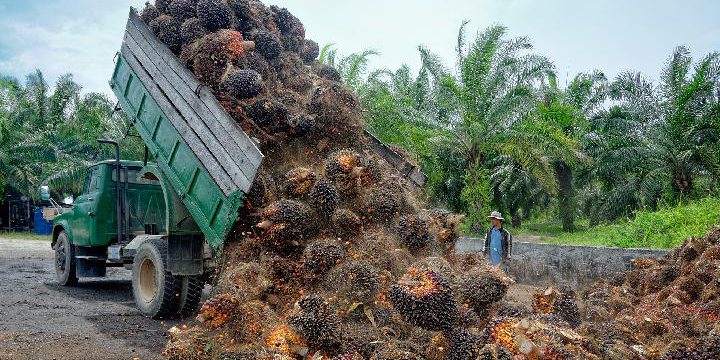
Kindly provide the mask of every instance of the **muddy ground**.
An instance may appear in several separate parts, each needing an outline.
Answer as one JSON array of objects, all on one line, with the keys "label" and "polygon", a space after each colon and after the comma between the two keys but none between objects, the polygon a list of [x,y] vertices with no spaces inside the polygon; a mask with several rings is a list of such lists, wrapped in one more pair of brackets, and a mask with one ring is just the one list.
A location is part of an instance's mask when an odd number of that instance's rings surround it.
[{"label": "muddy ground", "polygon": [[[61,287],[56,283],[53,266],[53,253],[48,241],[3,239],[0,234],[0,360],[13,359],[76,359],[80,360],[111,359],[162,359],[161,352],[166,342],[166,332],[171,326],[178,325],[179,321],[157,321],[145,318],[134,307],[129,272],[123,269],[108,268],[108,278],[95,280],[81,279],[77,287]],[[535,288],[522,285],[515,285],[510,288],[506,299],[530,306],[530,296]]]},{"label": "muddy ground", "polygon": [[81,279],[77,287],[67,288],[59,286],[55,281],[53,266],[53,253],[48,241],[2,239],[0,234],[0,359],[161,359],[160,353],[166,341],[165,332],[178,322],[164,322],[148,319],[140,315],[134,306],[129,272],[123,269],[108,269],[108,278],[95,280]]}]

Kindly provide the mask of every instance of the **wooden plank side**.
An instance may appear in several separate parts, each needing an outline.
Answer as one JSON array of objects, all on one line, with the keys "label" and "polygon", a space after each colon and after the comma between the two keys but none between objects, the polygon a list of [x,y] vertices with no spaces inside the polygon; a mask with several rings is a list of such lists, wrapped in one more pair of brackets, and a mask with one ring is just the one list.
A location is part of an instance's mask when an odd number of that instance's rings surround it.
[{"label": "wooden plank side", "polygon": [[[192,103],[193,107],[208,121],[212,118],[225,130],[236,145],[242,150],[246,157],[255,168],[259,167],[263,159],[263,155],[252,141],[221,106],[209,89],[198,81],[192,72],[185,68],[176,56],[150,32],[135,10],[131,9],[128,25],[128,29],[133,35],[136,41],[141,42],[134,35],[138,33],[155,53],[157,57],[149,56],[158,62],[158,66],[167,65],[162,71],[169,71],[165,74],[186,83],[186,90],[196,98],[199,94],[200,103]],[[179,85],[179,82],[172,81]]]},{"label": "wooden plank side", "polygon": [[191,148],[195,149],[196,156],[205,167],[226,196],[235,191],[237,187],[233,182],[229,175],[223,170],[219,164],[193,131],[189,127],[177,112],[170,102],[157,86],[152,80],[149,75],[130,51],[126,45],[123,45],[121,52],[128,64],[136,74],[147,90],[166,116],[171,121],[178,132],[188,144]]},{"label": "wooden plank side", "polygon": [[[252,183],[256,171],[245,158],[244,163],[248,164],[244,172],[232,156],[243,156],[239,149],[224,144],[232,144],[231,140],[226,138],[228,134],[222,129],[212,129],[207,126],[193,109],[177,91],[177,87],[172,84],[146,55],[129,33],[126,33],[125,44],[145,69],[155,83],[171,102],[182,117],[214,156],[216,160],[230,176],[240,189],[247,193]],[[232,153],[227,149],[233,149],[238,150]],[[219,132],[219,136],[212,135]]]}]

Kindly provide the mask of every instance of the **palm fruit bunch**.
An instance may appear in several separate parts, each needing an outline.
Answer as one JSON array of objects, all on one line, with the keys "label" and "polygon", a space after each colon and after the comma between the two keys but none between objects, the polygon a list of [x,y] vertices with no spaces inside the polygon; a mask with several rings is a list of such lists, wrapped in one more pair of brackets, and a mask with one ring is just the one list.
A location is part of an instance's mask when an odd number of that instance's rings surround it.
[{"label": "palm fruit bunch", "polygon": [[288,108],[280,102],[269,99],[259,99],[251,105],[245,108],[245,113],[258,125],[267,131],[274,132],[280,129],[283,129],[287,122],[288,114]]},{"label": "palm fruit bunch", "polygon": [[427,213],[429,227],[431,232],[442,246],[445,254],[449,254],[454,252],[455,244],[460,234],[459,229],[461,220],[460,216],[455,215],[444,209],[432,209]]},{"label": "palm fruit bunch", "polygon": [[380,184],[372,191],[365,195],[364,204],[364,214],[368,219],[384,222],[391,222],[403,211],[406,205],[402,189],[394,182],[388,181]]},{"label": "palm fruit bunch", "polygon": [[[206,35],[195,42],[190,46],[186,47],[180,57],[185,59],[186,66],[191,66],[196,77],[202,82],[214,89],[217,89],[221,83],[225,74],[232,68],[232,62],[237,60],[242,57],[248,46],[241,33],[233,30],[223,30]],[[253,83],[255,87],[249,90],[256,90],[260,85]],[[228,89],[242,90],[232,87]]]},{"label": "palm fruit bunch", "polygon": [[401,216],[397,227],[398,231],[398,236],[402,244],[412,251],[417,251],[424,248],[431,240],[430,232],[426,223],[419,215],[410,214]]},{"label": "palm fruit bunch", "polygon": [[331,66],[324,64],[314,64],[313,69],[316,75],[327,80],[335,82],[339,82],[342,80],[341,75],[338,70]]},{"label": "palm fruit bunch", "polygon": [[358,234],[361,230],[362,224],[360,217],[352,211],[347,209],[337,209],[333,214],[331,219],[334,233],[341,238],[348,238]]},{"label": "palm fruit bunch", "polygon": [[361,140],[351,134],[363,131],[357,127],[362,114],[360,110],[359,101],[352,90],[336,82],[334,82],[329,85],[317,87],[312,94],[308,108],[309,112],[316,116],[318,125],[328,136],[354,136],[348,140]]},{"label": "palm fruit bunch", "polygon": [[564,287],[559,291],[551,287],[547,287],[544,291],[540,291],[534,294],[532,302],[533,313],[538,314],[556,314],[574,328],[580,325],[581,320],[576,301],[576,295],[574,291],[568,287]]},{"label": "palm fruit bunch", "polygon": [[340,195],[337,189],[328,181],[324,179],[319,179],[313,186],[311,190],[308,194],[309,203],[314,210],[323,218],[330,218],[338,206]]},{"label": "palm fruit bunch", "polygon": [[372,159],[361,156],[359,153],[349,149],[344,149],[333,153],[325,160],[325,171],[327,178],[334,182],[339,190],[345,193],[353,193],[360,187],[375,184],[380,176],[378,166]]},{"label": "palm fruit bunch", "polygon": [[198,0],[196,7],[197,18],[205,28],[212,32],[222,29],[226,29],[232,27],[233,17],[233,12],[224,0]]},{"label": "palm fruit bunch", "polygon": [[238,99],[245,99],[254,98],[264,91],[265,86],[261,75],[257,72],[253,70],[247,70],[243,69],[239,70],[230,70],[222,82],[222,86],[223,90]]},{"label": "palm fruit bunch", "polygon": [[315,62],[318,57],[320,52],[320,48],[317,42],[307,39],[303,42],[303,46],[300,54],[304,62],[309,65]]},{"label": "palm fruit bunch", "polygon": [[282,36],[284,45],[286,49],[293,52],[300,52],[303,44],[304,44],[305,30],[303,24],[290,12],[285,8],[280,8],[276,6],[271,6],[270,8],[274,16],[275,22]]},{"label": "palm fruit bunch", "polygon": [[461,279],[460,286],[460,293],[463,301],[472,307],[478,314],[482,314],[491,306],[502,299],[505,295],[510,284],[510,280],[501,272],[496,267],[488,266],[477,266],[464,273]]},{"label": "palm fruit bunch", "polygon": [[171,0],[167,8],[167,12],[172,16],[180,21],[183,21],[196,15],[196,7],[195,0]]},{"label": "palm fruit bunch", "polygon": [[148,2],[146,2],[145,6],[141,14],[141,20],[147,24],[148,24],[158,17],[161,13],[157,10],[156,6],[153,5]]},{"label": "palm fruit bunch", "polygon": [[264,234],[267,238],[274,249],[280,252],[284,252],[290,249],[299,247],[304,239],[308,238],[312,235],[313,223],[312,211],[306,204],[293,200],[280,200],[272,203],[260,214],[261,222],[257,224],[257,227],[264,230]]},{"label": "palm fruit bunch", "polygon": [[174,52],[177,53],[180,49],[183,43],[183,39],[180,31],[181,23],[177,19],[167,15],[159,15],[152,20],[149,24],[150,30],[164,43]]},{"label": "palm fruit bunch", "polygon": [[255,43],[256,51],[268,60],[273,60],[278,58],[284,50],[281,40],[274,34],[268,31],[258,30],[259,31],[252,32],[248,34],[248,39],[252,40]]},{"label": "palm fruit bunch", "polygon": [[306,349],[306,344],[298,334],[287,325],[281,324],[272,329],[272,330],[266,338],[264,345],[269,349],[275,351],[284,356],[296,356],[307,352]]},{"label": "palm fruit bunch", "polygon": [[238,307],[239,303],[238,299],[232,295],[225,293],[227,294],[219,294],[206,301],[201,308],[197,319],[210,329],[219,328],[227,322],[233,317]]},{"label": "palm fruit bunch", "polygon": [[342,264],[334,269],[329,276],[329,280],[332,284],[331,287],[335,289],[338,296],[348,300],[346,302],[355,303],[372,303],[376,297],[380,289],[381,284],[380,275],[377,269],[367,262],[362,260],[358,261],[350,261]]},{"label": "palm fruit bunch", "polygon": [[283,191],[286,195],[295,198],[300,198],[307,194],[312,189],[316,179],[316,176],[313,170],[303,167],[299,167],[291,170],[285,174],[282,185]]},{"label": "palm fruit bunch", "polygon": [[482,337],[467,330],[463,329],[456,329],[449,335],[448,350],[445,359],[448,360],[467,360],[471,359],[473,360],[477,359],[485,342]]},{"label": "palm fruit bunch", "polygon": [[320,240],[309,244],[303,251],[303,267],[313,274],[323,274],[333,268],[345,255],[343,247],[330,240]]},{"label": "palm fruit bunch", "polygon": [[448,281],[432,271],[420,271],[415,268],[410,268],[407,274],[401,278],[398,284],[392,285],[388,293],[394,307],[409,323],[427,330],[436,331],[449,331],[453,329],[458,315],[458,307]]},{"label": "palm fruit bunch", "polygon": [[289,323],[306,342],[313,349],[329,349],[337,345],[339,338],[338,330],[339,326],[339,320],[336,314],[332,311],[327,303],[324,299],[316,295],[308,295],[297,302],[298,311],[289,318]]},{"label": "palm fruit bunch", "polygon": [[206,35],[208,31],[202,24],[200,20],[194,17],[188,19],[183,22],[180,28],[180,33],[184,44],[190,44]]}]

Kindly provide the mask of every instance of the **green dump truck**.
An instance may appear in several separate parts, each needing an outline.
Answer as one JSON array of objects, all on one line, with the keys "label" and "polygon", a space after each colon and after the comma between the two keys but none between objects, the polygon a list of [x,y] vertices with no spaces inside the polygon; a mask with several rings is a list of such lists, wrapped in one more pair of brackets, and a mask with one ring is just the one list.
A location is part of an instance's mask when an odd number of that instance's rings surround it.
[{"label": "green dump truck", "polygon": [[147,28],[135,10],[131,9],[121,50],[118,54],[110,83],[122,109],[133,123],[155,162],[137,162],[120,160],[118,143],[100,140],[115,147],[116,158],[98,163],[89,168],[82,192],[70,209],[65,210],[55,218],[52,238],[58,282],[67,286],[75,285],[79,278],[105,276],[107,267],[123,267],[132,271],[132,288],[137,306],[143,314],[157,319],[193,313],[198,306],[207,273],[215,267],[217,256],[222,252],[224,241],[253,182],[263,156],[254,143],[225,111],[214,97]]}]

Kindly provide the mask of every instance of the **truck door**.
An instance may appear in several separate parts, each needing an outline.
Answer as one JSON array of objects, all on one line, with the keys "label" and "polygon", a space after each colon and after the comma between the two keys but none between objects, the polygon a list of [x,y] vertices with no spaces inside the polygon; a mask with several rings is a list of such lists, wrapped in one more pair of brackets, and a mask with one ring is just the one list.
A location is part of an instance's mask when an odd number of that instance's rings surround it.
[{"label": "truck door", "polygon": [[100,184],[101,166],[95,166],[88,169],[88,173],[84,182],[82,194],[75,200],[71,223],[72,237],[73,244],[80,246],[91,246],[91,241],[96,235],[96,219],[97,203],[101,189]]}]

